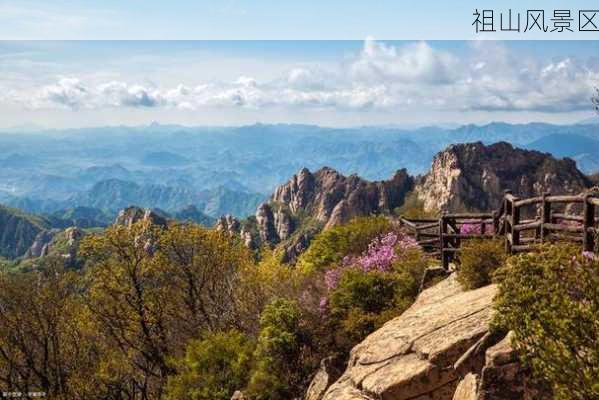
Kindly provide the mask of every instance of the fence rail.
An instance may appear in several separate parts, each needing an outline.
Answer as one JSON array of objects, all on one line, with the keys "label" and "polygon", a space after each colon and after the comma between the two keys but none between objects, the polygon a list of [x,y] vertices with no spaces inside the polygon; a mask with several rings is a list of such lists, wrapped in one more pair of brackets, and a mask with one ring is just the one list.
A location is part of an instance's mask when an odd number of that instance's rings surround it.
[{"label": "fence rail", "polygon": [[[520,199],[507,189],[498,210],[488,213],[443,213],[439,219],[415,219],[400,217],[399,221],[415,238],[418,243],[428,252],[439,257],[444,268],[448,268],[450,263],[456,260],[464,240],[479,239],[504,238],[506,251],[510,253],[526,252],[532,250],[534,245],[551,240],[568,241],[581,244],[583,251],[595,251],[595,238],[599,231],[598,224],[599,218],[596,214],[596,209],[599,205],[599,196],[595,190],[575,195],[552,195],[546,192],[541,196]],[[522,215],[533,216],[525,219]]]}]

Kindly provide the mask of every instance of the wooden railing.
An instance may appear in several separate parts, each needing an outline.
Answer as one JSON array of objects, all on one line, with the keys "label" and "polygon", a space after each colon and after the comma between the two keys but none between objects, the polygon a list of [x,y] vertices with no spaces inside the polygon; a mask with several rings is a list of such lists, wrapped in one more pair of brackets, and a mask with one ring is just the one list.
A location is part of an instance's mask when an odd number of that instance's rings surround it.
[{"label": "wooden railing", "polygon": [[580,243],[583,251],[595,251],[595,237],[599,231],[596,226],[599,220],[595,215],[595,210],[599,203],[596,190],[576,195],[552,195],[546,192],[541,196],[522,199],[506,191],[499,209],[490,213],[443,213],[439,219],[413,219],[400,217],[400,223],[408,229],[425,251],[432,253],[440,258],[444,267],[448,268],[449,264],[457,259],[463,240],[504,237],[506,251],[510,253],[524,252],[532,250],[534,245],[550,240],[562,240]]}]

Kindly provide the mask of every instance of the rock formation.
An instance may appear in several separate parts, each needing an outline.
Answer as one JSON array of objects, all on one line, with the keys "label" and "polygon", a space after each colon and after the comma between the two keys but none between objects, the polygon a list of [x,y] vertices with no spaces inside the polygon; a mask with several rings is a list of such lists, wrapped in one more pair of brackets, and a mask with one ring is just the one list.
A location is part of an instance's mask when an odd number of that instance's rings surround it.
[{"label": "rock formation", "polygon": [[304,400],[320,400],[325,393],[328,387],[338,378],[341,373],[336,365],[337,363],[334,357],[328,357],[321,361],[320,367],[312,379],[304,397]]},{"label": "rock formation", "polygon": [[48,255],[49,251],[49,245],[56,234],[58,230],[43,230],[38,233],[35,238],[32,244],[25,254],[24,256],[27,258],[35,258],[42,257]]},{"label": "rock formation", "polygon": [[501,338],[489,332],[489,323],[492,317],[492,304],[497,286],[491,285],[473,291],[463,291],[456,280],[455,274],[421,293],[415,303],[400,316],[388,322],[381,328],[370,335],[352,350],[346,371],[325,393],[323,400],[367,400],[371,399],[398,400],[416,399],[425,400],[450,400],[455,396],[459,399],[479,399],[479,397],[467,397],[464,393],[472,392],[472,387],[477,387],[477,377],[466,375],[471,372],[484,375],[492,365],[506,365],[506,361],[500,356],[490,356],[494,361],[485,363],[485,354],[503,354],[501,350],[508,339],[493,347]]},{"label": "rock formation", "polygon": [[50,227],[48,222],[40,217],[28,214],[18,210],[6,207],[0,205],[0,256],[11,259],[25,255],[38,238],[39,239],[37,248],[33,250],[40,253],[43,249],[43,245],[46,238],[44,234],[38,237],[40,233],[49,229]]},{"label": "rock formation", "polygon": [[[399,171],[388,181],[369,182],[355,175],[346,177],[333,169],[326,167],[313,173],[304,167],[286,183],[277,188],[269,201],[260,205],[255,214],[257,237],[252,237],[252,242],[258,245],[266,243],[271,244],[283,243],[287,260],[292,260],[307,247],[312,237],[322,229],[346,222],[355,217],[390,212],[403,203],[406,194],[413,188],[414,180],[407,173],[405,169]],[[251,231],[246,228],[246,235]],[[218,226],[225,225],[219,222]],[[246,243],[250,240],[246,237]]]},{"label": "rock formation", "polygon": [[277,188],[271,199],[270,204],[281,205],[293,216],[298,216],[303,213],[309,213],[320,223],[327,227],[346,222],[353,217],[391,211],[402,204],[406,193],[412,189],[413,181],[405,169],[397,171],[389,181],[370,182],[353,175],[346,177],[333,169],[325,167],[312,174],[308,169],[303,169],[285,184]]},{"label": "rock formation", "polygon": [[557,194],[579,193],[591,184],[587,177],[578,170],[574,161],[567,158],[559,160],[546,153],[518,149],[507,143],[502,142],[487,146],[478,142],[474,143],[452,145],[435,156],[430,170],[416,186],[415,190],[426,211],[449,210],[453,211],[468,210],[488,211],[498,207],[503,196],[503,191],[508,188],[521,197],[535,196],[547,191]]},{"label": "rock formation", "polygon": [[120,211],[115,221],[115,225],[119,225],[130,226],[134,223],[141,221],[148,221],[155,225],[163,226],[167,226],[168,222],[167,218],[159,212],[155,210],[147,209],[143,209],[139,207],[135,206],[130,206]]}]

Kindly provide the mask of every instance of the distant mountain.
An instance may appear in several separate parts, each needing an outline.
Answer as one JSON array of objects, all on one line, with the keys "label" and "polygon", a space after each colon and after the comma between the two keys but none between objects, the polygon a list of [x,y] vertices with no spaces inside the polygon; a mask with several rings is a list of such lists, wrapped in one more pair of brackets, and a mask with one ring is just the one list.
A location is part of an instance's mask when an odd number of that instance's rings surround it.
[{"label": "distant mountain", "polygon": [[159,167],[178,166],[188,164],[190,160],[180,155],[169,152],[163,151],[153,152],[144,155],[141,160],[142,164],[150,166]]},{"label": "distant mountain", "polygon": [[181,186],[149,185],[139,185],[133,182],[111,179],[96,183],[90,190],[76,195],[67,202],[74,205],[82,205],[110,212],[114,212],[131,205],[137,205],[141,207],[160,208],[169,212],[176,212],[190,205],[194,205],[203,213],[213,217],[228,213],[243,216],[251,214],[257,205],[263,200],[264,196],[259,194],[232,190],[222,187],[204,191],[196,191],[192,188]]},{"label": "distant mountain", "polygon": [[107,213],[101,210],[96,208],[80,206],[63,210],[57,211],[49,215],[45,216],[53,228],[64,228],[73,227],[84,228],[103,227],[109,225],[114,219],[113,215]]},{"label": "distant mountain", "polygon": [[91,182],[89,183],[94,183],[99,181],[111,179],[128,180],[132,179],[135,176],[132,172],[125,168],[119,163],[107,166],[94,166],[86,168],[82,170],[77,174],[77,178],[81,180]]},{"label": "distant mountain", "polygon": [[[237,127],[192,127],[175,125],[119,126],[58,130],[22,131],[8,131],[0,135],[0,202],[31,212],[48,214],[79,206],[96,208],[113,213],[131,204],[163,209],[172,213],[193,203],[204,214],[216,217],[228,213],[243,217],[253,213],[257,204],[299,170],[305,167],[314,172],[327,165],[345,176],[356,174],[369,181],[387,179],[399,168],[406,168],[411,175],[426,173],[435,154],[451,144],[475,142],[486,144],[504,141],[516,146],[547,151],[559,156],[566,155],[576,160],[578,167],[587,173],[599,171],[599,151],[593,141],[599,141],[599,127],[595,124],[555,125],[543,123],[515,124],[497,122],[484,125],[410,127],[404,126],[372,126],[348,128],[328,128],[311,125],[283,124],[259,124]],[[568,141],[560,139],[568,135]]]},{"label": "distant mountain", "polygon": [[542,137],[537,140],[526,145],[526,148],[549,153],[556,157],[569,157],[573,158],[579,156],[589,154],[599,154],[599,140],[594,139],[589,137],[580,135],[563,133],[564,134],[554,134]]},{"label": "distant mountain", "polygon": [[207,215],[200,211],[196,206],[190,205],[176,212],[172,213],[172,217],[178,220],[183,221],[190,221],[202,225],[209,227],[212,227],[217,220]]}]

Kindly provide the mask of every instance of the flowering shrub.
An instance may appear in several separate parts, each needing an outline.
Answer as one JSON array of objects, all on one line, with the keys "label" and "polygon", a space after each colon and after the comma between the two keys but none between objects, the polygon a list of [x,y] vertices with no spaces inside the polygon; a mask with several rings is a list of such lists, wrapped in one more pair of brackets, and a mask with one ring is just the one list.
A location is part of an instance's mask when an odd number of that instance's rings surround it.
[{"label": "flowering shrub", "polygon": [[420,250],[420,247],[415,239],[403,233],[390,232],[372,240],[367,249],[362,255],[355,257],[345,256],[338,267],[328,270],[325,274],[325,284],[328,290],[334,290],[337,286],[343,272],[349,268],[357,267],[364,272],[378,271],[379,272],[388,272],[391,268],[394,262],[398,260],[406,251],[413,250]]},{"label": "flowering shrub", "polygon": [[373,239],[363,253],[358,256],[345,256],[338,266],[327,271],[323,277],[327,292],[320,302],[319,309],[322,318],[332,325],[330,331],[338,334],[341,341],[340,348],[347,350],[375,329],[407,308],[415,299],[422,274],[428,262],[417,242],[411,237],[401,232],[389,232]]},{"label": "flowering shrub", "polygon": [[493,226],[489,224],[485,224],[485,228],[483,233],[482,224],[478,221],[465,221],[460,227],[460,233],[465,234],[477,235],[480,234],[489,234],[493,233]]}]

